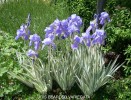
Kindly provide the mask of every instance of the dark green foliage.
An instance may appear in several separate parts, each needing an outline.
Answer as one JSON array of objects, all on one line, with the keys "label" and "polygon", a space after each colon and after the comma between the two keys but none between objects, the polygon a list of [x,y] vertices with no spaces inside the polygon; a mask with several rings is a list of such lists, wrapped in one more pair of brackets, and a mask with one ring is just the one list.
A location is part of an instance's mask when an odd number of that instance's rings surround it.
[{"label": "dark green foliage", "polygon": [[42,97],[42,95],[35,90],[31,88],[25,87],[22,92],[15,96],[14,97],[15,100],[19,100],[17,99],[24,100],[43,100]]},{"label": "dark green foliage", "polygon": [[131,61],[130,59],[131,55],[131,51],[130,47],[131,43],[131,11],[128,9],[124,8],[120,9],[116,8],[114,11],[114,12],[111,17],[112,17],[112,22],[109,24],[108,25],[106,29],[107,31],[107,38],[108,36],[106,43],[107,43],[105,49],[108,51],[112,51],[116,53],[121,55],[122,59],[121,59],[122,61],[126,60],[125,65],[125,75],[127,75],[131,74],[130,70],[131,68]]},{"label": "dark green foliage", "polygon": [[130,93],[131,89],[131,79],[130,81],[131,77],[131,76],[129,76],[126,78],[112,81],[98,90],[95,94],[93,98],[93,100],[130,100],[131,98],[131,91]]},{"label": "dark green foliage", "polygon": [[125,51],[126,59],[125,59],[127,62],[125,66],[123,67],[126,69],[124,69],[126,76],[131,75],[131,45],[128,45],[127,49]]}]

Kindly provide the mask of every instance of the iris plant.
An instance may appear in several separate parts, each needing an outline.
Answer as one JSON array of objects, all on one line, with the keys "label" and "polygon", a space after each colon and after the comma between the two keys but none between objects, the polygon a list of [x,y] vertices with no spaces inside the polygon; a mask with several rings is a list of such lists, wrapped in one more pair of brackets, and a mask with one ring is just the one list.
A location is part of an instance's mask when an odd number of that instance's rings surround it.
[{"label": "iris plant", "polygon": [[[27,57],[24,61],[23,55],[18,56],[18,58],[20,62],[25,70],[24,74],[22,73],[24,75],[30,79],[28,82],[32,84],[34,84],[35,87],[39,92],[44,94],[47,90],[52,89],[52,78],[56,79],[55,80],[64,91],[69,90],[73,86],[76,81],[78,82],[79,86],[85,95],[91,96],[93,92],[94,92],[100,87],[106,83],[107,83],[109,79],[120,66],[116,65],[115,64],[117,60],[117,57],[116,59],[112,64],[110,63],[106,68],[104,62],[104,58],[101,51],[100,52],[99,46],[104,44],[106,36],[104,29],[106,22],[110,22],[110,20],[109,16],[107,12],[101,12],[99,19],[97,14],[94,20],[90,22],[90,25],[84,33],[80,34],[80,29],[82,25],[82,19],[78,16],[76,14],[72,14],[71,16],[66,19],[62,20],[57,19],[44,30],[45,32],[45,36],[43,41],[41,41],[40,35],[36,34],[30,35],[29,27],[30,25],[30,16],[29,14],[27,19],[28,19],[27,23],[21,26],[17,31],[17,33],[16,40],[21,37],[25,40],[29,39],[30,41],[29,46],[34,46],[34,51],[33,49],[29,49],[27,53],[27,56],[32,57],[31,59]],[[59,42],[62,39],[68,40],[66,39],[70,37],[69,41],[72,42],[71,47],[72,50],[76,50],[76,52],[70,51],[69,52],[68,46],[64,52],[61,50],[58,54],[57,49],[56,50],[55,54],[51,49],[51,47],[56,48],[56,43],[55,42],[57,38]],[[40,47],[42,42],[42,48],[46,47],[44,46],[49,46],[48,64],[47,65],[42,63],[42,62],[38,57],[38,51],[41,47]],[[22,81],[22,82],[27,83],[25,79],[21,75],[20,77],[16,77]],[[29,62],[33,59],[34,63]],[[101,25],[101,28],[98,27],[98,25]],[[87,46],[87,48],[86,49],[83,45]],[[38,58],[37,59],[34,60],[34,58]],[[22,64],[21,62],[23,59]],[[50,54],[53,53],[52,55]]]}]

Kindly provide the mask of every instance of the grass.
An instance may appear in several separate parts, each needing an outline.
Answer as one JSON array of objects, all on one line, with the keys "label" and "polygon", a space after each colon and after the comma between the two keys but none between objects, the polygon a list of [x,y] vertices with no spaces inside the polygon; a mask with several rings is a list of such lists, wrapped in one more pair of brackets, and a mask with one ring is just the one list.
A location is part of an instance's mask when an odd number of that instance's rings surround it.
[{"label": "grass", "polygon": [[14,2],[11,0],[9,1],[4,3],[0,5],[0,29],[9,33],[14,36],[16,35],[16,30],[19,29],[20,25],[25,22],[26,19],[29,12],[31,15],[31,25],[30,30],[31,28],[32,33],[37,33],[42,36],[43,36],[45,27],[49,26],[56,18],[60,19],[64,19],[68,17],[69,15],[69,14],[66,7],[64,7],[61,5],[56,5],[45,2],[42,1],[44,0],[18,0]]}]

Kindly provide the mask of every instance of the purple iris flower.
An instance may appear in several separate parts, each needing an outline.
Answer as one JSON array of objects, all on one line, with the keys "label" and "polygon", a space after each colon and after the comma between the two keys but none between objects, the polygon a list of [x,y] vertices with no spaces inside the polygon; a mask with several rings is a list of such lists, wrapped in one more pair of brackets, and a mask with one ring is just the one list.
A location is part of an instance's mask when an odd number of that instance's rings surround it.
[{"label": "purple iris flower", "polygon": [[49,34],[48,37],[49,38],[53,41],[55,39],[55,35],[53,34]]},{"label": "purple iris flower", "polygon": [[96,31],[92,36],[93,40],[92,38],[92,44],[104,44],[104,39],[106,38],[106,34],[105,34],[104,30],[96,29]]},{"label": "purple iris flower", "polygon": [[84,39],[88,39],[92,38],[92,35],[91,37],[90,32],[92,28],[90,25],[89,27],[86,31],[86,33],[82,33],[83,40]]},{"label": "purple iris flower", "polygon": [[67,20],[62,20],[61,23],[61,27],[62,31],[61,36],[63,39],[67,38],[70,34],[68,31],[68,20],[66,19]]},{"label": "purple iris flower", "polygon": [[32,57],[38,57],[38,53],[31,49],[29,49],[27,53],[27,56]]},{"label": "purple iris flower", "polygon": [[54,31],[54,29],[51,25],[50,27],[46,27],[46,29],[44,31],[46,32],[45,37],[46,38],[48,38],[48,35],[53,33]]},{"label": "purple iris flower", "polygon": [[48,38],[52,33],[55,37],[55,35],[61,34],[61,29],[60,24],[61,26],[61,20],[60,22],[57,18],[49,27],[46,27],[45,31],[44,29],[45,33],[46,31],[45,38]]},{"label": "purple iris flower", "polygon": [[63,30],[62,31],[61,21],[57,19],[48,27],[46,27],[45,31],[44,29],[45,33],[46,31],[45,38],[49,38],[51,35],[56,36],[60,36]]},{"label": "purple iris flower", "polygon": [[60,35],[62,32],[61,25],[61,21],[58,19],[56,19],[52,24],[54,28],[54,31],[57,36],[61,36]]},{"label": "purple iris flower", "polygon": [[46,38],[41,42],[43,43],[43,47],[42,47],[43,49],[46,45],[50,46],[49,45],[53,46],[54,49],[55,47],[55,42],[54,44],[53,40],[50,39],[52,38]]},{"label": "purple iris flower", "polygon": [[30,34],[30,30],[29,32],[27,25],[22,25],[21,24],[20,29],[17,30],[17,37],[16,35],[15,40],[18,40],[21,36],[24,40],[28,40]]},{"label": "purple iris flower", "polygon": [[75,42],[72,44],[71,43],[71,48],[74,50],[78,48],[79,44],[82,43],[82,38],[76,35],[75,36],[73,41]]},{"label": "purple iris flower", "polygon": [[106,20],[109,22],[110,22],[109,14],[106,12],[102,12],[99,19],[100,20],[100,24],[103,25],[105,24]]},{"label": "purple iris flower", "polygon": [[86,33],[82,33],[82,38],[84,42],[85,42],[88,47],[91,45],[91,41],[92,35],[91,37],[90,33],[88,28],[86,31]]},{"label": "purple iris flower", "polygon": [[37,50],[38,50],[41,42],[40,36],[36,34],[32,35],[31,34],[29,38],[30,40],[29,46],[31,46],[34,42],[34,49]]},{"label": "purple iris flower", "polygon": [[80,32],[80,28],[82,25],[82,19],[78,16],[76,14],[72,14],[71,17],[68,18],[68,32],[72,33],[71,34],[75,32],[81,33]]},{"label": "purple iris flower", "polygon": [[78,28],[73,24],[68,27],[68,32],[71,34],[75,32],[79,32],[78,33],[80,32]]},{"label": "purple iris flower", "polygon": [[78,49],[78,44],[76,43],[72,44],[71,43],[71,48],[74,50]]},{"label": "purple iris flower", "polygon": [[66,19],[67,20],[62,20],[61,23],[63,30],[67,30],[68,26],[68,20]]},{"label": "purple iris flower", "polygon": [[[71,31],[70,33],[69,28],[69,21],[66,19],[67,20],[63,20],[61,21],[59,29],[60,31],[59,37],[61,37],[63,39],[68,38],[66,37],[70,36]],[[58,32],[57,31],[57,33],[58,33]]]},{"label": "purple iris flower", "polygon": [[104,30],[96,29],[96,34],[100,36],[105,36],[105,35],[104,32],[105,34]]},{"label": "purple iris flower", "polygon": [[82,19],[78,16],[76,14],[72,14],[70,18],[71,22],[72,20],[76,26],[80,27],[82,24]]},{"label": "purple iris flower", "polygon": [[51,38],[46,38],[41,42],[45,44],[43,45],[48,45],[52,44],[52,42]]},{"label": "purple iris flower", "polygon": [[56,36],[63,38],[63,39],[68,37],[70,35],[68,27],[69,25],[69,23],[67,19],[65,20],[59,21],[58,19],[54,21],[55,26],[55,30]]}]

